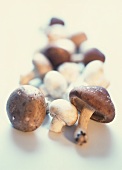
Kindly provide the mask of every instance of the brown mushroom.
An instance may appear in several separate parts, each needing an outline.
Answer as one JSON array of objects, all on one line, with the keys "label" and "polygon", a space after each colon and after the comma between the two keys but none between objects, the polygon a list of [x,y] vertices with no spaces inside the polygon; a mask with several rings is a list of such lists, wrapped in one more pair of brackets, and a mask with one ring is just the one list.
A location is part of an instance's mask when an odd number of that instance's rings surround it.
[{"label": "brown mushroom", "polygon": [[49,24],[50,26],[53,25],[57,24],[64,25],[65,25],[64,21],[61,19],[56,17],[52,17],[50,20]]},{"label": "brown mushroom", "polygon": [[70,58],[71,54],[75,51],[75,47],[74,43],[70,40],[66,39],[60,39],[52,43],[50,43],[48,47],[43,50],[43,52],[48,59],[49,59],[52,64],[55,70],[60,64],[61,64],[65,62],[70,62]]},{"label": "brown mushroom", "polygon": [[115,115],[115,110],[114,105],[108,92],[105,88],[98,86],[78,86],[80,87],[76,87],[70,91],[69,98],[71,103],[76,106],[76,107],[81,114],[80,114],[77,127],[75,133],[74,132],[74,137],[76,141],[79,145],[81,145],[86,142],[87,142],[87,131],[88,123],[90,119],[94,120],[98,122],[104,123],[108,123],[112,121],[114,119]]},{"label": "brown mushroom", "polygon": [[23,85],[14,90],[10,95],[7,101],[6,108],[8,116],[9,119],[14,128],[25,132],[33,131],[39,127],[42,123],[45,117],[46,113],[46,104],[44,96],[42,92],[37,88],[30,85]]},{"label": "brown mushroom", "polygon": [[105,62],[105,56],[99,49],[95,48],[91,48],[89,49],[84,52],[82,62],[86,65],[90,62],[94,60],[99,60],[103,62]]}]

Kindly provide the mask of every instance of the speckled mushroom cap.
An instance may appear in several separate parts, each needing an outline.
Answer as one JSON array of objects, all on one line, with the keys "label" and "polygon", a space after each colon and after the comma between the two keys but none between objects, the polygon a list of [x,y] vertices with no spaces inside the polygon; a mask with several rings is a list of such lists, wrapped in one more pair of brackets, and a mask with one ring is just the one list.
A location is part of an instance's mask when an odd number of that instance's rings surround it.
[{"label": "speckled mushroom cap", "polygon": [[18,130],[27,132],[32,131],[38,128],[42,123],[45,117],[46,113],[46,104],[44,96],[42,92],[37,88],[30,85],[22,85],[13,91],[10,95],[7,101],[6,108],[9,119],[15,129],[19,129]]},{"label": "speckled mushroom cap", "polygon": [[81,86],[77,87],[74,87],[76,88],[72,89],[69,95],[70,102],[75,105],[77,109],[81,112],[82,108],[85,106],[83,105],[88,105],[94,109],[95,109],[95,111],[91,117],[91,119],[102,123],[108,123],[112,121],[114,119],[115,115],[115,110],[114,105],[108,92],[105,88],[98,86]]}]

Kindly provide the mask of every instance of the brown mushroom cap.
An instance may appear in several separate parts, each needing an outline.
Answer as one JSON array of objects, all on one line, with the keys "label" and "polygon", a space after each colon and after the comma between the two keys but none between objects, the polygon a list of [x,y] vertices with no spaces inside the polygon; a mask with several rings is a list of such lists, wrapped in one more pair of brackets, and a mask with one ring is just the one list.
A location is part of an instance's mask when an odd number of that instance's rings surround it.
[{"label": "brown mushroom cap", "polygon": [[50,20],[49,26],[50,24],[50,26],[56,24],[65,25],[64,21],[61,19],[56,17],[52,17]]},{"label": "brown mushroom cap", "polygon": [[94,60],[99,60],[103,62],[105,62],[105,56],[101,51],[96,48],[91,48],[84,53],[82,62],[86,65],[90,62]]},{"label": "brown mushroom cap", "polygon": [[9,119],[15,129],[19,129],[18,130],[27,132],[32,131],[38,128],[42,123],[45,117],[46,113],[46,105],[44,96],[42,92],[38,89],[37,88],[30,85],[23,85],[13,91],[10,95],[7,102],[6,108]]},{"label": "brown mushroom cap", "polygon": [[95,109],[95,111],[91,117],[91,119],[102,123],[108,123],[112,121],[114,119],[115,115],[115,110],[114,105],[108,92],[105,88],[98,86],[79,86],[81,87],[76,87],[73,89],[71,91],[69,95],[70,102],[75,105],[77,109],[81,112],[82,108],[87,104],[94,109]]},{"label": "brown mushroom cap", "polygon": [[70,60],[70,53],[66,50],[62,48],[56,47],[51,47],[47,48],[44,52],[45,56],[49,59],[55,70],[60,64],[61,64],[65,62],[69,62]]}]

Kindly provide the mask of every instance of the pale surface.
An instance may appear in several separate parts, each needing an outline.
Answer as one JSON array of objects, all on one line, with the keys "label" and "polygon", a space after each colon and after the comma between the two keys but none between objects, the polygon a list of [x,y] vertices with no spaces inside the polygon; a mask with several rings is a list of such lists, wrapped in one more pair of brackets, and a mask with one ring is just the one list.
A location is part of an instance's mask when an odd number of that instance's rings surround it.
[{"label": "pale surface", "polygon": [[[35,0],[0,0],[0,60],[1,58],[0,67],[0,75],[1,79],[0,84],[0,158],[0,170],[70,170],[80,169],[87,170],[116,170],[122,168],[122,135],[121,131],[122,127],[122,83],[121,79],[122,69],[122,0],[76,0],[72,1],[66,0],[57,1],[51,0],[47,1]],[[26,72],[32,67],[31,60],[34,52],[47,42],[44,40],[40,30],[47,22],[48,19],[53,16],[58,16],[65,19],[68,28],[71,28],[71,31],[78,30],[85,31],[88,36],[89,40],[102,49],[106,55],[106,72],[109,79],[110,79],[111,85],[108,89],[115,105],[116,109],[116,117],[112,123],[105,125],[90,121],[88,134],[89,140],[87,144],[82,147],[76,145],[73,140],[73,134],[75,127],[69,128],[65,128],[63,134],[54,134],[48,132],[50,121],[48,115],[42,126],[32,133],[23,133],[12,128],[6,113],[6,102],[8,97],[12,90],[18,87],[19,77],[20,73]]]}]

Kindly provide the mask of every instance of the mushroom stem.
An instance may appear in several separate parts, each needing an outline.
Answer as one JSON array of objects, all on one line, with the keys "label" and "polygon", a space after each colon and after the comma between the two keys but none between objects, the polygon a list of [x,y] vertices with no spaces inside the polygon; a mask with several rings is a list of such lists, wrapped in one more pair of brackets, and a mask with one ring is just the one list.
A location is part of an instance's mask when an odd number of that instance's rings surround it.
[{"label": "mushroom stem", "polygon": [[56,116],[52,119],[50,127],[50,131],[51,131],[59,133],[62,131],[63,126],[67,125],[66,124],[65,122],[60,119],[59,120]]},{"label": "mushroom stem", "polygon": [[75,141],[76,139],[77,144],[82,145],[82,144],[87,142],[87,131],[88,123],[90,119],[90,118],[94,112],[95,110],[89,106],[84,106],[84,107],[81,112],[80,117],[79,115],[78,125],[75,131],[74,135]]},{"label": "mushroom stem", "polygon": [[20,79],[20,83],[21,85],[25,85],[29,83],[29,81],[36,77],[36,75],[35,70],[33,70],[31,71],[25,75],[21,75]]}]

